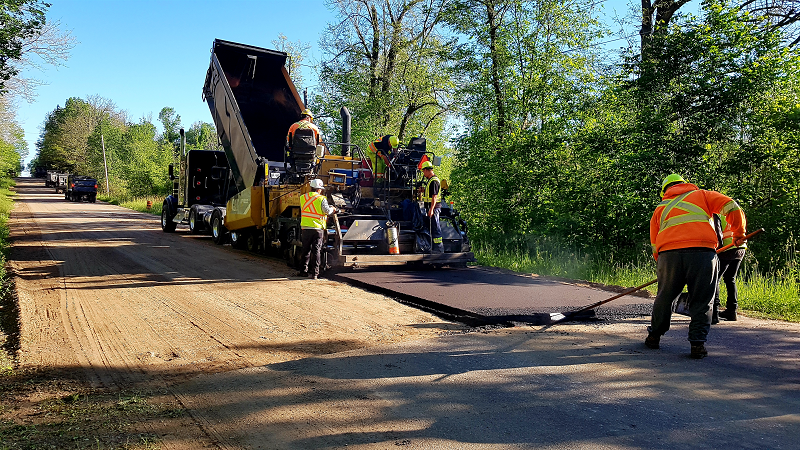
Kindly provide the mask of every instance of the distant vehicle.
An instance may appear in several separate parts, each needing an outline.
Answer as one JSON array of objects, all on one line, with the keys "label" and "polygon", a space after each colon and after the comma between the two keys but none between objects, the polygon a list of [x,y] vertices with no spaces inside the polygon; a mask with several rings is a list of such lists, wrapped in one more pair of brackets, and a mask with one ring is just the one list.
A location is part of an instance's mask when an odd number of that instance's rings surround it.
[{"label": "distant vehicle", "polygon": [[93,203],[96,201],[96,197],[98,185],[96,179],[87,176],[73,175],[69,175],[65,192],[65,199],[75,202],[76,201],[87,201]]},{"label": "distant vehicle", "polygon": [[48,187],[55,187],[57,183],[58,177],[59,172],[52,170],[47,170],[45,176],[44,175],[45,181],[45,186]]},{"label": "distant vehicle", "polygon": [[61,173],[56,173],[54,177],[55,179],[53,184],[56,193],[62,193],[66,192],[68,185],[68,180],[71,174]]}]

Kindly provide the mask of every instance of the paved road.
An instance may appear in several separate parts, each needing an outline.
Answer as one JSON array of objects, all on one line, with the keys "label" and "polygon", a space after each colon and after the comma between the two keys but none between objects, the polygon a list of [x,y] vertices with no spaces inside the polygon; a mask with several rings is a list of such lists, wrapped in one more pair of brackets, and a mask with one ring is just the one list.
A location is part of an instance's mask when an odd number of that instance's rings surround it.
[{"label": "paved road", "polygon": [[[543,325],[561,317],[559,313],[579,310],[584,307],[615,296],[616,292],[549,278],[520,274],[493,268],[479,267],[460,269],[422,270],[405,270],[401,268],[390,268],[375,270],[341,270],[329,276],[333,279],[397,297],[406,302],[443,313],[448,317],[473,325],[500,323],[505,324],[513,323]],[[603,305],[583,317],[593,319],[613,319],[649,315],[652,308],[652,299],[645,296],[628,295]]]}]

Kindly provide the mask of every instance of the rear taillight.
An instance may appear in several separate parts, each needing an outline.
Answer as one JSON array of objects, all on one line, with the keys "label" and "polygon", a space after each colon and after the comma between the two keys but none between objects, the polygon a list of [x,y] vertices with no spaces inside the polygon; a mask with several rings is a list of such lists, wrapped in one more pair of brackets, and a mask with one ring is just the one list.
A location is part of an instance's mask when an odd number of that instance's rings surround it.
[{"label": "rear taillight", "polygon": [[97,189],[98,187],[97,183],[96,185],[95,183],[94,188]]},{"label": "rear taillight", "polygon": [[69,185],[71,186],[70,187],[74,188],[75,186],[75,184],[73,183]]}]

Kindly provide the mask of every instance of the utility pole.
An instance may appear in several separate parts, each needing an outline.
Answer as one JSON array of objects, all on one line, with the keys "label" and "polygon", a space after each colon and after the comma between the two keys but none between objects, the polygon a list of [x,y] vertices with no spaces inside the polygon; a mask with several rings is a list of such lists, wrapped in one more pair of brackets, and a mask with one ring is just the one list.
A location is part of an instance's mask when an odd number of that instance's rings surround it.
[{"label": "utility pole", "polygon": [[108,174],[108,170],[106,157],[106,153],[104,143],[104,137],[102,133],[101,134],[101,144],[103,152],[104,160],[105,175],[106,181],[106,193],[108,196],[110,192]]}]

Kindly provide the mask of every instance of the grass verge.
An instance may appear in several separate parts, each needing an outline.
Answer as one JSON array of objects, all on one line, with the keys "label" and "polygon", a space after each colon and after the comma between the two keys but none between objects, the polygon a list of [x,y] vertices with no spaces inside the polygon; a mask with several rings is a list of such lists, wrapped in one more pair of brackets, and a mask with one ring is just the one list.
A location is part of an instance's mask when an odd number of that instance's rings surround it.
[{"label": "grass verge", "polygon": [[164,392],[123,391],[113,392],[107,389],[95,389],[62,374],[37,371],[16,370],[13,374],[1,375],[0,392],[0,450],[35,449],[100,449],[155,450],[161,448],[162,433],[176,428],[175,423],[188,413]]},{"label": "grass verge", "polygon": [[[129,198],[123,198],[98,194],[98,199],[105,202],[141,212],[149,213],[160,216],[161,215],[164,198],[163,196],[153,196]],[[151,206],[148,210],[147,205],[148,200],[151,202]]]},{"label": "grass verge", "polygon": [[[489,266],[500,267],[523,273],[534,273],[545,276],[554,276],[609,285],[629,287],[638,286],[656,278],[656,265],[652,258],[643,254],[637,257],[633,257],[634,261],[616,261],[610,257],[602,259],[583,253],[573,251],[554,242],[544,239],[539,241],[527,240],[517,241],[512,247],[483,242],[477,239],[473,246],[479,264]],[[776,274],[761,274],[746,258],[738,281],[739,307],[744,313],[759,317],[800,322],[800,270],[788,271]],[[645,288],[654,296],[657,290],[657,283]],[[720,295],[724,307],[726,295],[724,283]]]},{"label": "grass verge", "polygon": [[13,206],[12,191],[14,180],[7,178],[0,178],[0,376],[12,373],[15,365],[14,354],[18,345],[18,339],[19,325],[17,320],[16,305],[12,281],[6,272],[6,260],[9,243],[9,229],[7,223]]}]

